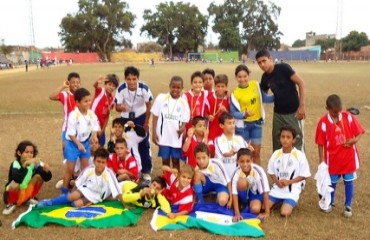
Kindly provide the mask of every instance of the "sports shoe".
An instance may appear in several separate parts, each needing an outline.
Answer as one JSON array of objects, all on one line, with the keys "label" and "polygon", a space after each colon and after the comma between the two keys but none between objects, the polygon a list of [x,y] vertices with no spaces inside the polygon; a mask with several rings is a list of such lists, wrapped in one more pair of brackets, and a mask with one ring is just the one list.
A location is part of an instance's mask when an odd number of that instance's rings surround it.
[{"label": "sports shoe", "polygon": [[46,199],[46,200],[39,201],[36,206],[41,208],[44,207],[48,206],[52,206],[52,203],[50,199]]},{"label": "sports shoe", "polygon": [[56,189],[61,189],[63,186],[63,179],[62,179],[58,181],[55,186]]},{"label": "sports shoe", "polygon": [[16,205],[14,204],[7,204],[2,212],[2,214],[7,215],[11,214],[16,208]]},{"label": "sports shoe", "polygon": [[321,209],[322,212],[327,213],[328,213],[332,212],[333,208],[333,205],[329,205],[329,206],[327,210]]},{"label": "sports shoe", "polygon": [[344,209],[343,213],[344,217],[349,218],[351,218],[353,214],[352,213],[352,208],[349,206],[345,206]]},{"label": "sports shoe", "polygon": [[27,205],[34,205],[38,204],[39,201],[35,198],[32,198],[28,200],[26,204]]}]

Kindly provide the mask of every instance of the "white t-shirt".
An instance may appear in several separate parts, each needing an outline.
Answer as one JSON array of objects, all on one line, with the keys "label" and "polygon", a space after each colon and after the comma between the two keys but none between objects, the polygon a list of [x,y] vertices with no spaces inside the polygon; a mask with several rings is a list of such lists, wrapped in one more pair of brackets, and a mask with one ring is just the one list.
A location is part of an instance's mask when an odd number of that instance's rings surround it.
[{"label": "white t-shirt", "polygon": [[220,160],[216,159],[209,159],[209,163],[207,167],[207,168],[199,170],[207,177],[208,177],[211,182],[221,184],[225,186],[230,182],[230,179],[223,164]]},{"label": "white t-shirt", "polygon": [[156,131],[159,142],[157,143],[161,146],[167,146],[175,148],[182,148],[182,133],[179,137],[177,131],[182,124],[183,123],[187,123],[190,119],[190,112],[189,107],[185,99],[181,98],[173,99],[170,94],[166,93],[167,94],[159,94],[155,100],[151,109],[151,113],[158,118],[158,119],[155,131]]},{"label": "white t-shirt", "polygon": [[238,167],[236,171],[234,173],[232,179],[232,194],[236,195],[238,194],[237,187],[237,183],[239,178],[248,178],[248,180],[246,180],[250,183],[249,190],[254,194],[260,194],[271,191],[270,190],[269,183],[267,177],[267,176],[263,168],[256,164],[252,163],[251,170],[248,176],[242,171],[240,167]]},{"label": "white t-shirt", "polygon": [[118,88],[115,97],[115,103],[118,104],[126,104],[128,108],[126,112],[121,112],[121,116],[124,118],[129,118],[129,112],[135,112],[135,118],[136,118],[142,115],[146,112],[146,103],[147,103],[153,100],[153,96],[148,85],[142,82],[138,82],[137,87],[138,88],[134,91],[129,90],[126,83],[121,84]]},{"label": "white t-shirt", "polygon": [[234,152],[235,152],[242,148],[247,148],[248,145],[242,137],[238,135],[233,135],[231,140],[228,140],[226,136],[223,133],[222,135],[216,138],[215,138],[214,142],[215,148],[215,158],[220,159],[223,163],[227,171],[229,178],[231,178],[237,167],[237,155],[236,153],[231,157],[224,157],[224,155],[222,154],[229,153],[233,148]]},{"label": "white t-shirt", "polygon": [[[275,175],[279,179],[286,179],[291,180],[298,177],[304,177],[306,178],[311,176],[308,162],[304,153],[294,147],[290,153],[283,153],[282,149],[279,149],[274,152],[269,160],[267,172],[270,175]],[[274,183],[271,188],[270,195],[277,198],[286,199],[291,199],[297,202],[300,194],[305,184],[305,180],[304,180],[282,188],[280,188]]]},{"label": "white t-shirt", "polygon": [[69,136],[74,136],[76,137],[78,141],[83,142],[87,140],[91,137],[92,132],[96,132],[100,131],[100,126],[97,117],[93,111],[89,109],[86,115],[84,115],[80,112],[78,108],[76,108],[69,114],[67,127],[66,138],[67,140],[71,140]]}]

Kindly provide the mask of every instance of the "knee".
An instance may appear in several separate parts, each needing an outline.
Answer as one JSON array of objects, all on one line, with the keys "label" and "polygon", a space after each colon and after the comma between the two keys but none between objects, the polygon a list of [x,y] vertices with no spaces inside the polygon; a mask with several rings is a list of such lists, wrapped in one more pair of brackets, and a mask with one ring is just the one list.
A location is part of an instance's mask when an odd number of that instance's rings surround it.
[{"label": "knee", "polygon": [[255,214],[259,214],[261,210],[261,207],[257,206],[250,206],[250,211]]},{"label": "knee", "polygon": [[218,194],[217,201],[220,206],[224,206],[228,203],[229,197],[229,195],[227,194],[220,194],[219,196]]},{"label": "knee", "polygon": [[292,212],[292,210],[288,209],[281,209],[280,213],[281,217],[287,217],[291,216]]}]

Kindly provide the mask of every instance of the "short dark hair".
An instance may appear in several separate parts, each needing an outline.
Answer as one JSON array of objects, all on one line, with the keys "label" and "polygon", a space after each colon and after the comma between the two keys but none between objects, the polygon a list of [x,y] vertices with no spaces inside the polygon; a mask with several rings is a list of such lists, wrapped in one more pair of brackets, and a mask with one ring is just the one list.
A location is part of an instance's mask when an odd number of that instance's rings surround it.
[{"label": "short dark hair", "polygon": [[119,79],[117,75],[115,74],[108,74],[107,77],[107,81],[106,79],[105,84],[110,83],[111,83],[117,88],[119,84]]},{"label": "short dark hair", "polygon": [[237,76],[237,75],[240,71],[244,71],[247,72],[248,76],[251,72],[247,66],[243,64],[238,65],[235,69],[235,76]]},{"label": "short dark hair", "polygon": [[269,57],[267,58],[271,57],[271,56],[268,50],[267,49],[264,49],[260,50],[256,53],[255,58],[256,60],[261,57]]},{"label": "short dark hair", "polygon": [[181,82],[182,86],[183,84],[183,79],[179,76],[173,76],[170,81],[170,85],[174,82]]},{"label": "short dark hair", "polygon": [[32,146],[33,148],[33,157],[37,156],[38,153],[38,149],[36,145],[30,141],[28,140],[23,140],[25,141],[20,142],[17,146],[15,150],[15,157],[18,161],[21,160],[21,157],[19,156],[17,152],[19,151],[21,154],[25,151],[28,146]]},{"label": "short dark hair", "polygon": [[72,72],[68,74],[67,80],[69,81],[73,78],[77,78],[80,79],[80,75],[76,72]]},{"label": "short dark hair", "polygon": [[124,143],[127,148],[127,142],[124,138],[120,137],[118,138],[117,138],[115,142],[115,147],[117,143]]},{"label": "short dark hair", "polygon": [[219,123],[221,124],[225,124],[225,121],[229,119],[229,120],[234,119],[234,117],[231,113],[227,112],[223,112],[219,117]]},{"label": "short dark hair", "polygon": [[326,101],[326,107],[329,109],[338,108],[342,108],[342,103],[340,98],[337,94],[333,94],[329,96],[328,97]]},{"label": "short dark hair", "polygon": [[131,74],[132,75],[139,77],[140,73],[140,72],[136,67],[132,66],[129,66],[125,68],[124,73],[125,78],[129,75]]},{"label": "short dark hair", "polygon": [[195,155],[200,152],[204,152],[205,153],[209,156],[210,156],[210,151],[207,144],[206,144],[202,142],[202,143],[197,144],[197,145],[194,150],[194,155]]},{"label": "short dark hair", "polygon": [[191,75],[191,84],[193,82],[194,78],[199,77],[201,78],[204,83],[204,75],[201,73],[203,72],[197,71],[195,72]]},{"label": "short dark hair", "polygon": [[207,74],[212,75],[213,79],[215,76],[215,71],[213,69],[207,68],[203,70],[202,73],[203,75]]},{"label": "short dark hair", "polygon": [[286,125],[282,127],[281,127],[279,136],[281,136],[281,134],[283,131],[287,131],[292,133],[293,137],[293,139],[295,139],[297,134],[295,128],[290,125]]},{"label": "short dark hair", "polygon": [[227,87],[228,83],[228,78],[226,74],[218,74],[214,79],[214,80],[215,85],[218,84],[222,83],[226,85]]},{"label": "short dark hair", "polygon": [[158,183],[161,187],[163,189],[165,189],[167,186],[166,181],[163,177],[159,176],[155,177],[153,180],[152,178],[152,182],[154,182]]},{"label": "short dark hair", "polygon": [[238,159],[242,156],[248,156],[252,157],[252,151],[250,149],[246,148],[240,148],[238,152],[237,153],[237,159]]},{"label": "short dark hair", "polygon": [[125,125],[127,121],[125,120],[121,117],[118,117],[116,118],[112,121],[112,126],[115,126],[113,125],[118,124],[122,126],[123,128],[124,126]]},{"label": "short dark hair", "polygon": [[84,97],[89,96],[90,96],[90,92],[86,89],[84,88],[80,88],[76,90],[74,94],[74,97],[76,102],[80,102]]},{"label": "short dark hair", "polygon": [[194,118],[193,116],[192,122],[192,126],[195,126],[198,122],[202,121],[206,121],[206,118],[202,116],[195,116]]},{"label": "short dark hair", "polygon": [[108,159],[110,154],[108,150],[103,147],[99,147],[95,152],[94,155],[94,159],[96,159],[98,157],[105,159]]}]

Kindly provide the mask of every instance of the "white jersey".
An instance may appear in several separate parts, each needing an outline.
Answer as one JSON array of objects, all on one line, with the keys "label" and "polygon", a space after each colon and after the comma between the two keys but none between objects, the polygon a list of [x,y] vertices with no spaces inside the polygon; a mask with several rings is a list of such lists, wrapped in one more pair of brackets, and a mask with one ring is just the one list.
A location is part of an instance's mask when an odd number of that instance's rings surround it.
[{"label": "white jersey", "polygon": [[267,176],[263,168],[256,164],[252,163],[251,168],[251,170],[248,176],[242,171],[240,167],[237,168],[232,177],[232,194],[236,195],[238,194],[237,187],[237,183],[239,178],[246,178],[250,185],[249,186],[249,190],[254,194],[260,194],[271,191],[270,190],[269,183],[267,177]]},{"label": "white jersey", "polygon": [[247,148],[248,145],[242,137],[238,135],[233,135],[231,140],[228,140],[226,136],[223,133],[222,135],[216,138],[215,138],[214,142],[215,148],[215,158],[220,159],[223,163],[227,171],[229,178],[231,178],[237,167],[237,154],[235,153],[233,156],[229,157],[224,157],[224,153],[229,153],[233,148],[234,152],[236,152],[240,149],[243,148]]},{"label": "white jersey", "polygon": [[207,167],[204,169],[199,170],[204,174],[202,175],[204,175],[209,178],[209,179],[212,183],[221,184],[225,186],[227,186],[228,183],[230,183],[230,179],[223,164],[220,160],[216,159],[209,159],[209,163]]},{"label": "white jersey", "polygon": [[[291,180],[298,177],[302,177],[306,178],[311,176],[308,162],[304,153],[294,147],[290,153],[283,153],[282,149],[279,149],[274,152],[269,160],[267,172],[270,175],[275,175],[279,180],[284,179]],[[305,180],[304,180],[282,188],[280,188],[274,183],[271,188],[270,195],[277,198],[286,199],[291,199],[297,202],[300,194],[305,184]]]},{"label": "white jersey", "polygon": [[78,190],[82,193],[84,197],[92,203],[96,203],[101,202],[106,199],[112,195],[115,198],[118,194],[122,194],[122,191],[118,183],[114,173],[108,168],[106,167],[102,174],[99,176],[96,175],[95,170],[95,166],[93,165],[86,168],[79,176],[76,181],[76,186]]},{"label": "white jersey", "polygon": [[69,136],[75,136],[79,142],[84,142],[88,140],[89,140],[93,132],[97,132],[100,131],[100,126],[96,115],[92,110],[88,110],[87,114],[85,115],[84,115],[80,112],[78,108],[76,108],[69,114],[67,127],[66,138],[67,140],[71,140]]},{"label": "white jersey", "polygon": [[158,118],[157,124],[155,128],[159,142],[157,143],[161,146],[167,146],[175,148],[182,148],[182,133],[180,136],[177,132],[182,123],[187,123],[190,119],[190,112],[189,107],[185,99],[181,98],[173,99],[170,94],[166,93],[167,94],[159,94],[155,100],[151,109],[151,113]]},{"label": "white jersey", "polygon": [[127,111],[121,113],[121,117],[125,118],[129,118],[129,113],[131,112],[135,112],[135,118],[136,118],[146,113],[147,108],[146,107],[146,103],[147,103],[153,100],[153,96],[148,85],[142,82],[138,82],[137,85],[137,89],[133,91],[129,90],[126,83],[121,84],[117,89],[114,102],[117,104],[124,104],[128,107]]}]

